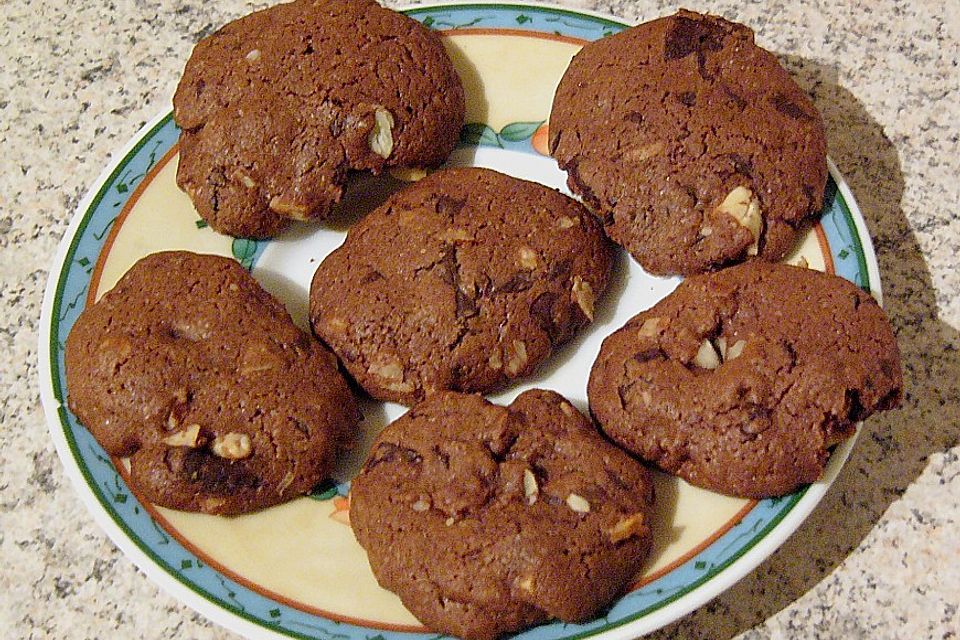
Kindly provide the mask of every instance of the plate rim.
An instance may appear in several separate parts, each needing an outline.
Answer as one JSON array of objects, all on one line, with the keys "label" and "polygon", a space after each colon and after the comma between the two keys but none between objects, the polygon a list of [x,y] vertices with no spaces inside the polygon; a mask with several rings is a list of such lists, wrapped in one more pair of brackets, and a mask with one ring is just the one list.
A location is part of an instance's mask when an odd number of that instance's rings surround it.
[{"label": "plate rim", "polygon": [[[166,107],[145,123],[119,150],[115,151],[71,214],[71,219],[60,240],[49,270],[42,303],[38,336],[39,393],[48,429],[66,473],[90,515],[113,543],[153,582],[169,595],[216,623],[249,638],[283,639],[293,637],[291,632],[281,634],[226,607],[196,585],[188,586],[163,567],[133,540],[134,535],[120,524],[103,505],[98,494],[93,491],[64,433],[60,414],[67,409],[56,400],[55,389],[59,386],[50,367],[53,309],[66,279],[65,260],[74,241],[86,223],[86,212],[104,196],[116,173],[130,156],[149,141],[151,135],[171,117],[172,110]],[[711,577],[646,615],[638,611],[616,626],[569,636],[568,640],[591,637],[607,640],[626,640],[662,627],[702,606],[738,582],[779,548],[807,518],[818,505],[846,462],[859,434],[859,424],[857,433],[834,451],[824,477],[806,488],[791,509],[770,524],[767,533],[729,561]],[[882,303],[882,290],[875,250],[860,207],[835,163],[827,157],[828,170],[847,208],[863,250],[870,293]],[[408,13],[451,7],[500,7],[521,10],[540,8],[553,12],[599,19],[621,28],[633,24],[609,14],[588,10],[576,10],[543,2],[520,3],[491,0],[451,0],[403,7],[397,10]]]}]

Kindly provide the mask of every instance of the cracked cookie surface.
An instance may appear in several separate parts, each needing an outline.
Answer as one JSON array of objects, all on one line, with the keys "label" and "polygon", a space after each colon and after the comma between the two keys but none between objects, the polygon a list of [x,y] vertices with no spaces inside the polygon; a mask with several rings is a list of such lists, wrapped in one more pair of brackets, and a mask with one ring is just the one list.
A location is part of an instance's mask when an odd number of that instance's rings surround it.
[{"label": "cracked cookie surface", "polygon": [[343,245],[326,257],[314,275],[309,299],[312,329],[341,359],[349,373],[372,397],[410,404],[432,392],[445,389],[486,392],[510,380],[528,375],[560,344],[570,339],[580,327],[592,320],[595,303],[606,287],[612,259],[611,248],[594,217],[573,199],[541,185],[513,178],[491,170],[470,168],[441,170],[405,188],[350,229]]},{"label": "cracked cookie surface", "polygon": [[479,396],[447,392],[434,394],[381,432],[351,490],[351,523],[381,585],[397,593],[407,608],[429,628],[470,640],[488,640],[556,617],[569,622],[590,620],[620,594],[640,568],[651,544],[652,483],[646,468],[602,438],[591,421],[559,395],[551,391],[533,390],[523,393],[508,407],[495,406]]},{"label": "cracked cookie surface", "polygon": [[879,305],[868,294],[842,278],[792,266],[755,261],[710,274],[690,277],[656,306],[636,316],[604,341],[587,387],[591,411],[608,436],[629,451],[690,483],[726,494],[754,498],[783,495],[820,478],[832,446],[854,434],[857,423],[877,411],[897,407],[902,395],[902,375],[897,344],[891,327]]},{"label": "cracked cookie surface", "polygon": [[174,96],[174,118],[182,130],[177,183],[190,196],[199,214],[217,231],[235,236],[270,237],[282,230],[291,219],[323,218],[340,198],[349,173],[360,169],[378,173],[388,167],[421,168],[439,166],[456,144],[465,114],[464,90],[438,35],[414,20],[369,0],[297,0],[243,16],[197,43]]},{"label": "cracked cookie surface", "polygon": [[217,514],[240,514],[283,502],[306,493],[327,476],[337,453],[358,422],[359,414],[348,384],[338,371],[335,357],[314,339],[294,325],[285,309],[233,259],[180,251],[155,253],[140,260],[96,303],[84,310],[68,336],[65,357],[70,409],[111,456],[130,456],[130,482],[150,502],[176,509]]},{"label": "cracked cookie surface", "polygon": [[827,173],[824,125],[813,103],[771,53],[755,45],[752,30],[721,18],[682,11],[586,45],[574,58],[556,91],[549,126],[551,153],[568,176],[568,185],[600,216],[610,238],[627,249],[647,271],[657,274],[691,274],[710,270],[758,255],[760,259],[779,260],[793,247],[799,233],[822,208]]}]

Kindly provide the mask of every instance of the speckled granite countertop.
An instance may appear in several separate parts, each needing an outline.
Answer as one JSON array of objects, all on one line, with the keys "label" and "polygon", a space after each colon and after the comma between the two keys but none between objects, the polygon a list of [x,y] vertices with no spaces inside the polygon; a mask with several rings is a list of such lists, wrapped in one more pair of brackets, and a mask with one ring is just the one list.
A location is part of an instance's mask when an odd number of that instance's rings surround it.
[{"label": "speckled granite countertop", "polygon": [[[877,249],[888,311],[897,329],[905,364],[907,391],[903,410],[871,419],[841,476],[817,510],[778,552],[727,593],[652,637],[744,638],[960,638],[960,209],[960,3],[931,0],[836,0],[832,2],[690,0],[685,7],[713,12],[753,25],[762,44],[778,52],[814,97],[826,120],[831,153],[861,204]],[[3,386],[0,425],[0,636],[23,638],[234,638],[160,591],[127,561],[93,522],[62,473],[38,399],[36,353],[42,292],[56,247],[79,200],[115,151],[151,116],[166,108],[193,41],[213,28],[260,5],[231,0],[225,2],[120,0],[108,3],[5,0],[0,5],[0,310],[0,378]],[[569,0],[569,6],[606,11],[635,22],[674,11],[676,3],[651,0]]]}]

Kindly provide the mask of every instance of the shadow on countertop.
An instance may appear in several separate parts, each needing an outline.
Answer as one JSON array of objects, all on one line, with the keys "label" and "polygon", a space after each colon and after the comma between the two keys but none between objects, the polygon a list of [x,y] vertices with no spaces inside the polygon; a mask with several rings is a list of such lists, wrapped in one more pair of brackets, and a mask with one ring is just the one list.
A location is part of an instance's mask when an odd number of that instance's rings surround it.
[{"label": "shadow on countertop", "polygon": [[[792,537],[775,553],[739,583],[691,614],[647,637],[656,640],[684,638],[727,640],[764,622],[816,587],[859,546],[870,544],[868,536],[883,515],[924,472],[933,456],[958,445],[960,436],[960,333],[937,317],[936,292],[921,249],[901,206],[906,192],[896,147],[855,96],[838,84],[836,70],[797,56],[781,56],[781,60],[815,101],[825,119],[830,154],[845,177],[860,206],[875,245],[883,287],[884,307],[895,327],[904,366],[905,394],[902,409],[868,418],[844,469],[821,503]],[[922,214],[913,224],[925,223]],[[889,570],[884,567],[876,567],[877,573]]]}]

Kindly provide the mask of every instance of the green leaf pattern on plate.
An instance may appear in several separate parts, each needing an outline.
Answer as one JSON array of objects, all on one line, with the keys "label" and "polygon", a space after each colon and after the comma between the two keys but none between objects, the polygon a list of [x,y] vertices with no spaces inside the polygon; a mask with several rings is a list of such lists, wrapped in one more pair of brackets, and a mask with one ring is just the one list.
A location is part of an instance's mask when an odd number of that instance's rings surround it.
[{"label": "green leaf pattern on plate", "polygon": [[233,257],[248,271],[252,269],[254,258],[256,254],[258,246],[258,241],[244,238],[235,238],[232,243],[231,248]]},{"label": "green leaf pattern on plate", "polygon": [[461,144],[470,146],[477,145],[481,145],[503,147],[498,135],[492,128],[483,123],[467,123],[462,127],[460,139]]},{"label": "green leaf pattern on plate", "polygon": [[515,122],[506,125],[498,132],[484,123],[473,122],[465,124],[461,131],[460,141],[461,145],[470,146],[489,146],[501,148],[507,148],[513,144],[520,144],[530,140],[536,131],[544,124],[544,120],[537,121]]},{"label": "green leaf pattern on plate", "polygon": [[313,489],[307,496],[313,499],[320,501],[324,501],[332,499],[338,496],[345,497],[349,494],[350,482],[338,483],[328,479],[322,482]]},{"label": "green leaf pattern on plate", "polygon": [[544,121],[536,121],[534,122],[518,122],[509,124],[503,127],[499,134],[500,138],[506,141],[515,142],[519,142],[531,138],[538,128],[542,125]]}]

